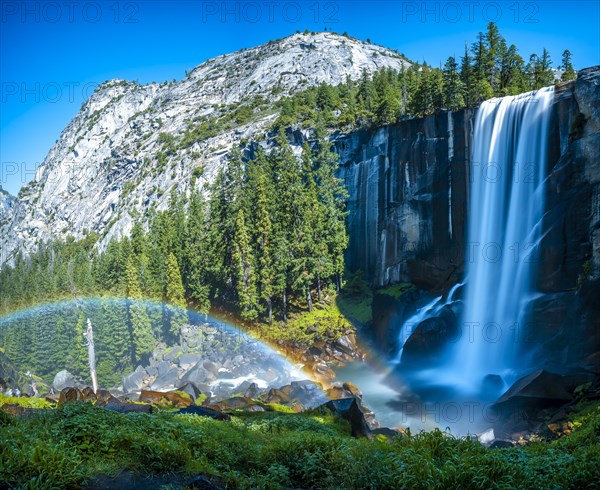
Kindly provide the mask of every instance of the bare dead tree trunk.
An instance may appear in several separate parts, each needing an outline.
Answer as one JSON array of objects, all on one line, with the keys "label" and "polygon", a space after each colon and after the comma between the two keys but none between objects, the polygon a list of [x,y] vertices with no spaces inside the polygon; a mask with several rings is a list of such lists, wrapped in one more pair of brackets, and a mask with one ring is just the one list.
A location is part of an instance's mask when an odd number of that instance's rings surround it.
[{"label": "bare dead tree trunk", "polygon": [[93,331],[91,322],[89,318],[87,320],[87,330],[84,336],[87,340],[88,352],[89,363],[92,382],[93,388],[94,393],[97,393],[98,387],[96,371],[95,360],[95,351],[94,346]]}]

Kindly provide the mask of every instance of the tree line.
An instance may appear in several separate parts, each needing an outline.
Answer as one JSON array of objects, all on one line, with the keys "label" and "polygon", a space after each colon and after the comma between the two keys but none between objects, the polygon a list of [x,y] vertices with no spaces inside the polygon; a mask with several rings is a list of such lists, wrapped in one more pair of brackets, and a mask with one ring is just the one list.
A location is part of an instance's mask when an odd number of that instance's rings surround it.
[{"label": "tree line", "polygon": [[[544,48],[541,55],[531,54],[527,62],[522,58],[514,44],[509,45],[495,24],[490,22],[485,33],[480,32],[475,42],[464,47],[464,54],[459,58],[451,56],[439,68],[426,64],[415,64],[401,70],[385,69],[371,75],[365,71],[359,81],[349,79],[337,86],[322,84],[278,101],[280,116],[274,124],[278,130],[300,122],[309,127],[321,121],[331,127],[377,126],[395,123],[403,117],[421,117],[429,115],[440,109],[455,110],[476,106],[486,99],[522,93],[553,84],[555,80],[550,53]],[[565,50],[562,55],[562,81],[573,80],[575,76],[570,50]]]},{"label": "tree line", "polygon": [[[129,236],[113,238],[101,253],[95,245],[100,237],[92,232],[79,242],[71,238],[39,244],[37,252],[27,257],[18,254],[13,266],[4,266],[0,272],[0,311],[4,313],[54,300],[84,297],[101,297],[94,313],[97,344],[99,378],[118,382],[118,374],[134,366],[152,351],[159,340],[176,341],[180,330],[187,323],[187,306],[206,313],[213,306],[225,307],[247,321],[286,322],[291,310],[312,309],[314,301],[322,301],[326,290],[339,289],[344,271],[344,252],[348,243],[345,206],[346,192],[342,182],[335,177],[337,159],[324,128],[319,128],[312,147],[305,143],[301,159],[295,156],[289,143],[284,137],[279,137],[277,146],[267,153],[259,147],[254,149],[252,158],[244,159],[240,148],[234,148],[209,189],[210,199],[205,199],[193,176],[189,194],[172,189],[167,209],[153,213],[146,227],[139,221],[134,224]],[[17,318],[5,317],[0,323],[1,345],[7,355],[22,369],[49,376],[61,365],[82,376],[87,370],[82,338],[85,317],[90,316],[89,307],[58,311],[47,305],[29,317]],[[107,300],[111,295],[125,299],[121,301]]]}]

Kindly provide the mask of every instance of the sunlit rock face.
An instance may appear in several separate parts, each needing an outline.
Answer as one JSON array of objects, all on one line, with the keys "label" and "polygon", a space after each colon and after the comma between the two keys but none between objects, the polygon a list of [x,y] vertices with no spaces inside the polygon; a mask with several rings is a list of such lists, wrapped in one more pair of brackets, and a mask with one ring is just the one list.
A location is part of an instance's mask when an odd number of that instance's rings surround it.
[{"label": "sunlit rock face", "polygon": [[[160,134],[164,133],[180,139],[186,129],[203,117],[218,114],[225,106],[260,96],[271,102],[293,93],[321,83],[336,85],[346,81],[347,77],[356,80],[365,72],[374,73],[385,68],[398,70],[411,64],[395,51],[333,33],[298,34],[259,46],[214,58],[198,66],[179,81],[141,85],[123,80],[111,80],[99,85],[61,135],[40,166],[34,180],[22,189],[19,195],[20,205],[10,217],[0,222],[0,265],[12,259],[17,248],[26,253],[33,251],[38,241],[70,235],[81,238],[85,229],[102,234],[101,249],[113,236],[128,235],[133,225],[132,215],[143,216],[152,205],[159,210],[166,208],[171,188],[186,192],[194,169],[203,168],[196,184],[200,187],[212,181],[232,146],[263,133],[277,117],[277,113],[269,113],[252,121],[218,133],[184,148],[166,149]],[[158,156],[162,150],[166,155],[162,162]]]}]

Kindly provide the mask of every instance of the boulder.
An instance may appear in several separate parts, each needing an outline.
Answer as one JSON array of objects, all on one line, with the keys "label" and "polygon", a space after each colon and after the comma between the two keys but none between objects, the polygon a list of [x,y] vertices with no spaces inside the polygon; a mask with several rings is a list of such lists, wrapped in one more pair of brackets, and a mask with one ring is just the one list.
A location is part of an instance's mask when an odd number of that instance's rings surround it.
[{"label": "boulder", "polygon": [[351,335],[345,335],[341,337],[333,343],[333,347],[337,350],[353,358],[356,356],[356,341],[354,335],[350,334]]},{"label": "boulder", "polygon": [[79,401],[83,401],[84,398],[82,392],[78,388],[72,387],[68,387],[63,389],[60,393],[58,403],[60,407],[66,403],[76,402]]},{"label": "boulder", "polygon": [[107,390],[97,390],[95,401],[95,405],[100,406],[113,405],[115,406],[123,403],[119,399],[115,397]]},{"label": "boulder", "polygon": [[150,388],[154,390],[162,391],[175,388],[177,384],[179,376],[179,371],[177,367],[173,367],[164,373],[165,374],[160,375],[151,383]]},{"label": "boulder", "polygon": [[158,363],[157,368],[157,376],[161,376],[165,374],[172,366],[171,362],[166,361],[162,361]]},{"label": "boulder", "polygon": [[61,392],[64,389],[70,387],[76,387],[78,388],[82,386],[75,377],[70,373],[66,370],[58,372],[55,376],[53,383],[53,387],[57,392]]},{"label": "boulder", "polygon": [[577,386],[590,382],[594,379],[593,375],[586,373],[571,375],[562,375],[553,373],[543,370],[537,370],[519,379],[496,401],[496,405],[507,404],[534,404],[545,405],[555,403],[563,403],[573,398],[573,392]]},{"label": "boulder", "polygon": [[456,317],[450,308],[444,306],[438,316],[429,318],[420,323],[404,344],[401,360],[402,366],[430,366],[439,364],[444,351],[448,343],[456,339],[458,334],[458,323]]},{"label": "boulder", "polygon": [[147,374],[142,366],[138,366],[134,372],[127,376],[123,377],[123,391],[127,393],[140,390],[146,378]]},{"label": "boulder", "polygon": [[344,382],[342,386],[344,390],[348,392],[353,396],[357,398],[362,398],[362,393],[354,383],[350,382]]},{"label": "boulder", "polygon": [[250,398],[257,398],[260,393],[259,386],[255,383],[251,383],[245,391],[244,396]]},{"label": "boulder", "polygon": [[265,403],[284,404],[290,403],[292,401],[291,397],[281,390],[279,389],[270,389],[267,393],[261,396],[261,397]]},{"label": "boulder", "polygon": [[211,372],[204,367],[203,362],[199,362],[184,374],[179,381],[180,385],[187,383],[193,383],[199,386],[202,384],[210,384],[216,380],[216,376]]},{"label": "boulder", "polygon": [[371,430],[370,430],[364,415],[359,406],[355,398],[345,398],[347,399],[331,400],[320,406],[326,408],[335,414],[349,421],[351,428],[351,433],[353,437],[371,437]]},{"label": "boulder", "polygon": [[292,390],[290,394],[293,400],[297,400],[304,408],[314,408],[326,402],[327,398],[324,393],[321,385],[311,380],[302,380],[300,381],[295,381],[291,382],[291,386]]},{"label": "boulder", "polygon": [[504,382],[500,376],[495,374],[489,374],[484,377],[482,383],[481,392],[484,399],[489,400],[497,398],[502,391],[504,387]]},{"label": "boulder", "polygon": [[188,382],[189,383],[185,383],[178,388],[178,390],[188,394],[192,399],[195,403],[198,397],[202,394],[202,390],[196,385],[194,383]]},{"label": "boulder", "polygon": [[198,354],[184,354],[178,357],[176,361],[182,369],[188,369],[192,367],[200,361],[202,360],[202,356]]},{"label": "boulder", "polygon": [[545,420],[550,416],[552,407],[563,405],[573,400],[575,388],[584,383],[591,381],[593,375],[587,373],[570,375],[561,375],[542,370],[537,370],[517,380],[492,406],[494,432],[497,439],[519,439],[521,435],[537,431]]},{"label": "boulder", "polygon": [[187,484],[187,488],[191,488],[199,490],[222,490],[222,487],[215,484],[207,477],[203,476],[198,476],[190,480]]},{"label": "boulder", "polygon": [[139,399],[140,402],[151,403],[159,405],[169,405],[175,407],[187,407],[193,404],[190,396],[187,396],[181,392],[177,391],[163,392],[148,390],[142,390]]}]

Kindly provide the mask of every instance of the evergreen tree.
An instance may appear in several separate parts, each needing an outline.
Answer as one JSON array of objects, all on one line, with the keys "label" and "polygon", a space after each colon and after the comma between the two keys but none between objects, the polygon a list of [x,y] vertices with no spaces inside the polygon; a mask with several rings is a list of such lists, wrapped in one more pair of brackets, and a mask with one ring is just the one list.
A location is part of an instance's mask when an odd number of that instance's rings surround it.
[{"label": "evergreen tree", "polygon": [[167,316],[170,333],[174,335],[179,335],[181,329],[185,324],[187,320],[185,292],[182,282],[180,270],[175,255],[170,253],[167,259],[166,269],[167,279],[165,291],[165,299],[169,304],[167,307]]},{"label": "evergreen tree", "polygon": [[444,86],[444,102],[443,106],[448,109],[454,111],[463,108],[465,105],[464,96],[465,88],[458,71],[458,65],[454,57],[449,57],[445,63],[443,72]]},{"label": "evergreen tree", "polygon": [[573,66],[572,61],[572,55],[568,49],[563,52],[562,57],[561,69],[564,71],[561,77],[561,81],[568,81],[576,79],[576,73]]},{"label": "evergreen tree", "polygon": [[239,209],[236,220],[236,225],[234,239],[235,244],[232,256],[232,262],[237,300],[242,318],[249,320],[254,320],[258,317],[257,304],[256,277],[248,227],[243,209]]},{"label": "evergreen tree", "polygon": [[140,287],[138,270],[135,265],[134,258],[130,256],[127,263],[126,270],[126,278],[129,315],[131,327],[131,336],[133,343],[133,361],[137,362],[145,355],[151,352],[155,345],[155,341],[152,330],[152,326],[145,307]]}]

